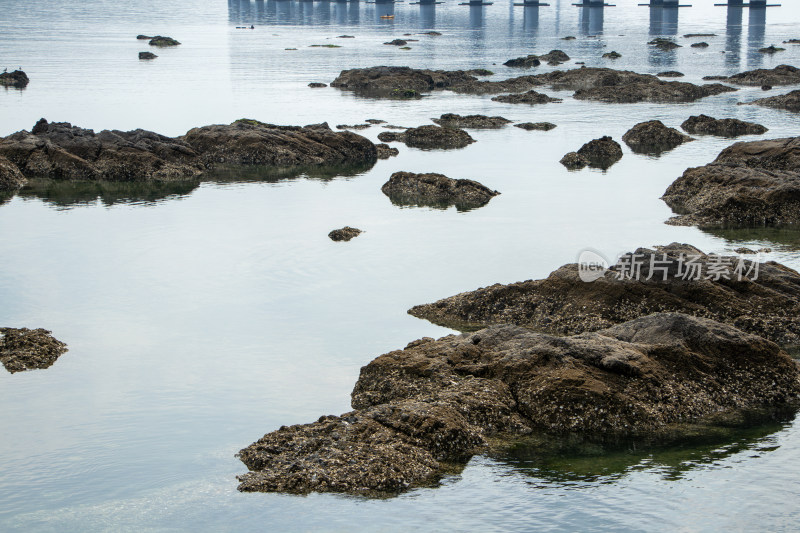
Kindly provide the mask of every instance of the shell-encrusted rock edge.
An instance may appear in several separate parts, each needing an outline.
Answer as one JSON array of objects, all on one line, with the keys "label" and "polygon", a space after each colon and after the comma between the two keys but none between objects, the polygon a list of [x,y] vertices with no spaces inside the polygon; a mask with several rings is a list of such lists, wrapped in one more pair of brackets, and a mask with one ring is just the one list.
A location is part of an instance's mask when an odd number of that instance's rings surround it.
[{"label": "shell-encrusted rock edge", "polygon": [[238,456],[251,471],[239,477],[241,491],[290,492],[340,492],[373,496],[392,495],[411,487],[431,483],[455,465],[463,465],[472,455],[487,451],[491,443],[508,442],[534,431],[592,434],[606,437],[656,434],[674,425],[707,420],[730,412],[791,406],[800,399],[800,382],[797,364],[773,342],[715,321],[674,313],[663,313],[642,317],[607,329],[566,337],[553,336],[510,325],[493,326],[471,334],[452,335],[436,340],[424,338],[409,344],[405,349],[384,354],[363,367],[352,394],[353,411],[339,416],[324,416],[314,423],[280,428],[239,452]]},{"label": "shell-encrusted rock edge", "polygon": [[0,361],[6,369],[11,373],[36,369],[45,369],[53,365],[57,359],[67,351],[66,344],[54,338],[49,331],[44,329],[12,328],[0,328]]},{"label": "shell-encrusted rock edge", "polygon": [[[548,333],[564,335],[598,330],[655,312],[677,312],[713,319],[766,338],[788,348],[800,346],[800,273],[775,262],[761,263],[735,256],[717,258],[716,263],[725,266],[726,275],[732,279],[687,279],[695,276],[680,276],[681,269],[686,272],[686,259],[695,258],[703,278],[707,277],[712,259],[696,248],[686,244],[673,243],[656,249],[639,249],[634,252],[642,263],[638,279],[621,276],[632,255],[628,254],[596,280],[588,283],[581,279],[577,263],[564,265],[544,279],[494,285],[449,297],[430,304],[418,305],[408,311],[413,316],[462,331],[473,330],[493,324],[509,323]],[[659,262],[650,280],[650,258]],[[668,270],[667,280],[663,279],[662,267]],[[734,271],[740,266],[741,278]]]},{"label": "shell-encrusted rock edge", "polygon": [[4,168],[13,164],[25,178],[47,178],[57,180],[100,180],[126,182],[141,181],[155,182],[196,180],[209,170],[221,165],[260,166],[287,168],[302,166],[369,165],[377,160],[377,149],[370,140],[351,132],[334,132],[325,124],[303,126],[279,126],[248,119],[239,120],[229,125],[213,125],[191,129],[186,135],[173,138],[140,129],[126,132],[105,130],[99,132],[74,126],[69,123],[50,123],[43,118],[29,131],[21,131],[0,139],[0,158],[6,175],[14,170]]},{"label": "shell-encrusted rock edge", "polygon": [[747,227],[793,225],[800,224],[800,137],[785,138],[736,143],[723,150],[712,163],[699,167],[689,168],[667,188],[662,198],[678,215],[667,222],[674,225],[696,225],[702,227]]}]

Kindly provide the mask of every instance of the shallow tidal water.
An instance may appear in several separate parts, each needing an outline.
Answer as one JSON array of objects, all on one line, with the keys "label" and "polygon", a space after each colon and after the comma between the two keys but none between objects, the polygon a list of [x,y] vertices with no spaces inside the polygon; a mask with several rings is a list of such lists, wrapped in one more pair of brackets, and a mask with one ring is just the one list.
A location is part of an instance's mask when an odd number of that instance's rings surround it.
[{"label": "shallow tidal water", "polygon": [[[559,126],[548,133],[515,129],[470,132],[477,142],[460,151],[422,151],[399,145],[400,155],[366,170],[275,178],[227,174],[219,180],[159,187],[38,184],[0,203],[0,326],[48,328],[70,348],[50,369],[0,376],[0,530],[5,531],[435,531],[623,530],[628,531],[796,530],[800,521],[800,424],[789,419],[669,447],[565,450],[545,456],[525,451],[473,459],[462,473],[391,499],[371,500],[333,495],[239,494],[234,477],[246,470],[233,454],[270,430],[349,410],[349,396],[362,364],[422,336],[442,336],[451,332],[405,314],[409,307],[489,284],[544,277],[589,247],[610,257],[643,246],[683,241],[713,253],[744,246],[773,248],[766,258],[800,269],[800,233],[791,229],[706,231],[663,224],[672,212],[658,197],[688,167],[708,163],[733,140],[703,136],[658,158],[633,154],[623,144],[624,158],[608,170],[566,171],[557,160],[599,135],[620,136],[637,122],[658,118],[671,127],[698,113],[751,120],[769,127],[765,138],[800,135],[800,115],[736,103],[792,90],[749,88],[683,105],[616,105],[574,101],[568,92],[544,91],[565,101],[532,107],[492,102],[488,97],[439,92],[417,101],[372,101],[333,89],[309,89],[309,81],[331,82],[341,69],[385,64],[440,68],[490,68],[499,80],[522,73],[501,65],[510,58],[562,48],[574,61],[651,73],[680,69],[686,81],[784,63],[800,66],[800,45],[768,57],[756,49],[800,36],[800,7],[786,0],[783,7],[737,12],[699,0],[690,9],[654,11],[626,0],[604,10],[579,8],[556,0],[537,11],[499,2],[483,8],[334,2],[174,0],[52,2],[3,0],[0,10],[0,68],[23,68],[32,80],[26,90],[0,90],[0,136],[31,127],[41,117],[101,130],[142,128],[177,136],[193,127],[246,117],[279,124],[354,124],[373,117],[412,127],[445,113],[501,115],[516,121],[552,121]],[[435,172],[477,180],[503,193],[483,208],[467,211],[394,207],[379,188],[396,170]],[[139,33],[169,35],[184,43],[148,63],[136,58],[148,45],[134,38]],[[331,243],[326,233],[347,224],[367,231],[349,243]],[[682,49],[657,53],[644,44],[654,36],[675,36]],[[686,33],[716,33],[705,50],[690,48]],[[382,42],[433,29],[443,36],[414,35],[408,51]],[[614,62],[599,57],[612,49],[624,56]],[[359,132],[375,141],[381,126]]]}]

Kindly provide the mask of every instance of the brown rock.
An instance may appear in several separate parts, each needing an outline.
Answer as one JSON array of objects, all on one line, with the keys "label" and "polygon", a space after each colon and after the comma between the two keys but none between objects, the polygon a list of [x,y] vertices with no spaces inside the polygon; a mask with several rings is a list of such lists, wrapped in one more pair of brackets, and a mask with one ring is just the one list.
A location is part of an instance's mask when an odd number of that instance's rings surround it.
[{"label": "brown rock", "polygon": [[796,90],[784,95],[780,95],[759,99],[749,103],[751,104],[771,108],[787,110],[793,112],[800,112],[800,90]]},{"label": "brown rock", "polygon": [[514,326],[494,326],[475,333],[414,341],[405,348],[382,355],[363,368],[352,394],[353,411],[339,416],[323,416],[315,423],[278,428],[237,454],[250,471],[239,477],[241,491],[305,493],[314,492],[343,492],[368,496],[389,496],[415,486],[433,484],[450,465],[464,465],[472,455],[489,450],[491,439],[499,449],[533,430],[613,437],[658,434],[679,423],[702,421],[748,409],[779,408],[796,403],[800,387],[797,365],[773,343],[718,322],[679,314],[662,313],[640,318],[608,329],[564,338],[536,333]]},{"label": "brown rock", "polygon": [[703,227],[731,227],[770,226],[800,223],[800,137],[768,140],[736,143],[722,151],[713,162],[705,166],[687,169],[682,176],[670,185],[662,198],[678,215],[667,222],[676,225],[697,225]]},{"label": "brown rock", "polygon": [[[756,263],[736,257],[708,256],[692,246],[673,243],[653,250],[639,249],[623,258],[592,282],[584,282],[578,265],[573,263],[561,267],[545,279],[504,285],[498,284],[446,298],[434,303],[416,306],[409,310],[410,314],[450,328],[467,331],[494,324],[509,323],[553,334],[572,334],[601,329],[652,313],[675,312],[717,320],[788,347],[800,347],[800,273],[774,262]],[[714,279],[714,265],[726,265],[727,278]],[[631,276],[634,254],[642,268],[639,276]],[[651,274],[651,260],[656,267]],[[741,275],[735,272],[739,266]]]},{"label": "brown rock", "polygon": [[29,370],[49,368],[61,355],[67,351],[66,345],[53,337],[50,331],[43,329],[13,328],[0,328],[0,360],[8,372],[12,373]]},{"label": "brown rock", "polygon": [[768,132],[767,128],[758,124],[730,118],[722,119],[717,119],[702,114],[698,116],[692,116],[682,123],[681,127],[690,134],[698,134],[713,135],[725,137],[735,137],[743,135],[758,135]]},{"label": "brown rock", "polygon": [[500,102],[504,103],[525,104],[533,105],[554,102],[560,102],[563,100],[559,98],[554,98],[542,93],[539,93],[533,90],[527,91],[529,92],[496,96],[492,98],[492,101]]},{"label": "brown rock", "polygon": [[454,205],[460,211],[465,211],[483,206],[500,193],[487,187],[476,181],[465,179],[453,179],[441,174],[433,173],[418,174],[409,172],[395,172],[382,187],[382,192],[391,199],[392,203],[399,205],[423,206],[439,208],[446,208]]},{"label": "brown rock", "polygon": [[654,120],[637,124],[623,135],[622,139],[634,152],[639,153],[658,154],[672,149],[686,142],[695,140],[673,128],[666,127],[661,121]]},{"label": "brown rock", "polygon": [[476,141],[463,129],[451,128],[445,128],[438,126],[426,125],[415,128],[410,128],[400,132],[383,132],[378,135],[378,139],[384,142],[390,142],[394,141],[403,142],[410,147],[429,149],[454,149],[463,148]]},{"label": "brown rock", "polygon": [[435,118],[431,120],[440,126],[454,128],[487,129],[498,129],[504,127],[512,122],[506,118],[498,116],[470,115],[463,116],[451,113],[440,115],[440,118]]},{"label": "brown rock", "polygon": [[352,227],[346,226],[339,229],[332,230],[328,235],[329,238],[334,241],[348,241],[356,237],[362,233],[362,230]]}]

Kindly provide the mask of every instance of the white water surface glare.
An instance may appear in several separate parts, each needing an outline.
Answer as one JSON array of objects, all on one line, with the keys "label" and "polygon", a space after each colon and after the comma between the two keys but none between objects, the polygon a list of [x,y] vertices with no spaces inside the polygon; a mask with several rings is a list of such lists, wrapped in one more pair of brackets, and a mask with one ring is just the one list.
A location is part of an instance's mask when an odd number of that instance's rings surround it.
[{"label": "white water surface glare", "polygon": [[[779,8],[731,10],[698,0],[689,9],[653,10],[622,0],[615,7],[584,9],[556,0],[542,9],[515,7],[505,0],[484,7],[330,2],[207,0],[73,1],[1,0],[0,5],[0,68],[22,68],[32,79],[26,90],[0,89],[0,136],[31,127],[41,117],[97,130],[141,128],[175,136],[193,127],[248,118],[279,124],[357,124],[371,117],[404,126],[419,126],[444,113],[500,115],[518,122],[551,121],[559,126],[548,133],[514,128],[470,132],[477,142],[459,151],[425,151],[398,145],[400,155],[353,175],[223,180],[158,188],[78,186],[24,189],[0,205],[0,326],[48,328],[70,348],[50,369],[0,375],[0,531],[604,531],[796,531],[800,525],[800,426],[793,420],[734,431],[724,438],[649,449],[473,458],[461,474],[446,477],[440,485],[381,500],[329,495],[238,494],[235,476],[247,470],[233,455],[268,431],[349,410],[349,395],[363,364],[422,336],[442,336],[452,332],[405,314],[411,306],[491,284],[542,278],[589,247],[611,258],[641,246],[687,242],[707,252],[729,252],[740,246],[772,248],[765,257],[800,269],[800,238],[795,230],[705,231],[664,225],[672,211],[658,198],[687,167],[706,164],[734,140],[703,136],[657,158],[634,154],[623,144],[624,157],[610,169],[569,172],[557,161],[602,134],[620,138],[635,123],[656,118],[675,128],[692,114],[739,118],[766,125],[769,133],[740,140],[800,135],[800,115],[738,103],[791,90],[747,88],[685,104],[608,104],[573,100],[570,92],[544,91],[564,102],[533,106],[496,103],[490,97],[438,92],[416,101],[366,99],[332,88],[310,89],[308,82],[330,83],[342,69],[380,65],[450,69],[489,68],[495,81],[524,73],[501,65],[510,58],[561,49],[572,58],[565,66],[539,66],[533,72],[576,67],[573,62],[653,73],[680,70],[686,81],[786,63],[800,67],[800,46],[780,43],[800,36],[800,5],[788,0]],[[502,193],[480,209],[467,210],[395,207],[379,188],[398,169],[474,179]],[[155,51],[158,59],[139,62],[137,54],[150,48],[137,34],[167,34],[183,44]],[[331,242],[326,233],[347,224],[366,231],[348,244]],[[673,37],[683,46],[672,52],[657,51],[645,43],[656,36]],[[705,49],[690,48],[687,33],[713,33]],[[410,50],[381,44],[411,32]],[[757,51],[772,43],[787,49],[770,56]],[[358,132],[376,141],[381,125]],[[612,49],[623,55],[615,61],[600,58]]]}]

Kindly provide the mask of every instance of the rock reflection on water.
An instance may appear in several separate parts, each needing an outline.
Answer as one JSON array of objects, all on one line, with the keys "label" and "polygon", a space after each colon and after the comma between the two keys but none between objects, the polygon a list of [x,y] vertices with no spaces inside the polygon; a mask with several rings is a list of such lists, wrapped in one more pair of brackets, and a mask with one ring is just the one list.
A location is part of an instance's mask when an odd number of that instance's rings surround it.
[{"label": "rock reflection on water", "polygon": [[491,456],[518,472],[530,476],[547,488],[552,488],[553,483],[565,485],[570,488],[580,488],[592,486],[598,483],[616,483],[631,473],[645,470],[658,473],[664,481],[676,481],[684,478],[687,473],[697,469],[721,467],[720,461],[745,451],[751,459],[778,449],[777,434],[791,425],[795,412],[784,412],[765,420],[756,416],[741,424],[726,426],[695,425],[681,428],[674,438],[652,441],[640,439],[627,439],[610,442],[600,442],[575,435],[567,437],[535,436]]},{"label": "rock reflection on water", "polygon": [[[16,195],[24,199],[37,199],[57,209],[68,209],[92,205],[98,202],[107,207],[118,205],[128,205],[151,206],[188,197],[204,182],[219,183],[240,183],[261,182],[272,183],[300,179],[314,179],[328,181],[338,178],[347,178],[357,176],[369,170],[370,165],[344,166],[296,167],[279,168],[271,167],[222,167],[206,174],[202,181],[163,182],[159,181],[139,182],[84,181],[39,179],[31,179]],[[15,196],[14,192],[0,192],[0,206]]]}]

